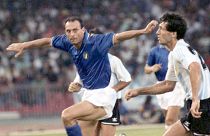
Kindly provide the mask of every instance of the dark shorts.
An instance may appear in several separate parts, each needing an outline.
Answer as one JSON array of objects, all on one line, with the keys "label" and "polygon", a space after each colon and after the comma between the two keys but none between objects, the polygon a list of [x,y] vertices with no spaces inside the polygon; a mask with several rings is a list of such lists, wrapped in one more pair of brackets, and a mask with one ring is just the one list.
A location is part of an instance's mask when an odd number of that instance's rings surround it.
[{"label": "dark shorts", "polygon": [[119,99],[117,99],[117,100],[114,107],[113,112],[113,113],[112,117],[102,120],[99,121],[103,124],[110,125],[120,125],[121,121],[120,123],[120,115],[118,107],[120,106],[118,106],[119,102]]},{"label": "dark shorts", "polygon": [[210,98],[202,100],[200,102],[200,111],[202,112],[201,117],[202,118],[194,118],[189,110],[190,110],[190,109],[192,102],[191,100],[188,100],[186,103],[187,108],[188,112],[188,113],[185,117],[181,118],[181,122],[183,126],[184,126],[187,131],[191,131],[194,135],[200,135],[198,134],[209,135],[210,133]]}]

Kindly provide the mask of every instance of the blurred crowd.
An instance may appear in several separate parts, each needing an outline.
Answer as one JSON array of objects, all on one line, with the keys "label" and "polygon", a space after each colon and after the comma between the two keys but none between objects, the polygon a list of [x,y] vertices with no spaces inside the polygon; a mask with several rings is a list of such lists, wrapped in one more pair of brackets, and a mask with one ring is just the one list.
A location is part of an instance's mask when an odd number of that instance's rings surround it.
[{"label": "blurred crowd", "polygon": [[[103,32],[119,32],[131,29],[136,29],[143,28],[152,19],[158,19],[165,11],[174,11],[180,13],[187,19],[188,29],[186,36],[186,40],[203,55],[208,66],[210,66],[210,1],[208,0],[123,0],[56,0],[2,0],[0,6],[0,89],[0,95],[14,86],[21,84],[42,84],[43,82],[53,84],[59,83],[64,84],[70,83],[75,78],[75,70],[70,56],[66,53],[53,49],[38,49],[31,51],[25,52],[24,55],[16,59],[13,58],[14,54],[6,52],[5,50],[8,45],[15,42],[23,42],[43,37],[50,37],[56,34],[61,34],[64,32],[63,21],[66,17],[74,15],[80,16],[84,21],[87,30],[94,27],[98,28]],[[143,70],[148,52],[149,52],[151,47],[155,46],[157,43],[155,32],[152,35],[144,36],[124,42],[120,45],[112,49],[111,52],[122,59],[122,61],[131,74],[134,82],[130,85],[139,86],[151,81],[144,80],[142,84],[142,78],[144,78]]]}]

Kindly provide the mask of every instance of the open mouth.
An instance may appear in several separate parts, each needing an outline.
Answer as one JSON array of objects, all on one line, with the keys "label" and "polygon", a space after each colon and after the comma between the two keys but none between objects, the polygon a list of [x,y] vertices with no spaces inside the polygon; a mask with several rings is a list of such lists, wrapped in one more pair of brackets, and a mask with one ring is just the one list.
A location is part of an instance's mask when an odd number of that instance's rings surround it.
[{"label": "open mouth", "polygon": [[75,42],[77,40],[74,38],[70,40],[73,42]]}]

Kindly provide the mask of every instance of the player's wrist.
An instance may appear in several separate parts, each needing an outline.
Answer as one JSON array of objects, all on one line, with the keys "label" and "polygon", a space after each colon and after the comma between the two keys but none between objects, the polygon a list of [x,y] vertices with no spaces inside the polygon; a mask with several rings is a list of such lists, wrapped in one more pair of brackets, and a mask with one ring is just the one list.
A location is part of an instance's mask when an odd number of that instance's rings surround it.
[{"label": "player's wrist", "polygon": [[22,45],[22,49],[24,50],[30,47],[31,46],[27,43],[29,42],[23,42]]},{"label": "player's wrist", "polygon": [[199,98],[197,97],[192,97],[192,101],[199,101]]},{"label": "player's wrist", "polygon": [[148,32],[146,28],[142,29],[140,31],[141,34],[148,34]]}]

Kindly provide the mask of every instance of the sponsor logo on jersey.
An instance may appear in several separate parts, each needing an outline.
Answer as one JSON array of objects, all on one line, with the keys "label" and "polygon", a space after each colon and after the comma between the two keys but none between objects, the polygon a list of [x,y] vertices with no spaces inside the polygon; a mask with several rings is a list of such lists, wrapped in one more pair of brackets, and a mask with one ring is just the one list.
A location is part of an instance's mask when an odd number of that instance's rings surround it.
[{"label": "sponsor logo on jersey", "polygon": [[83,53],[83,57],[86,61],[88,58],[89,57],[87,52],[85,52]]}]

